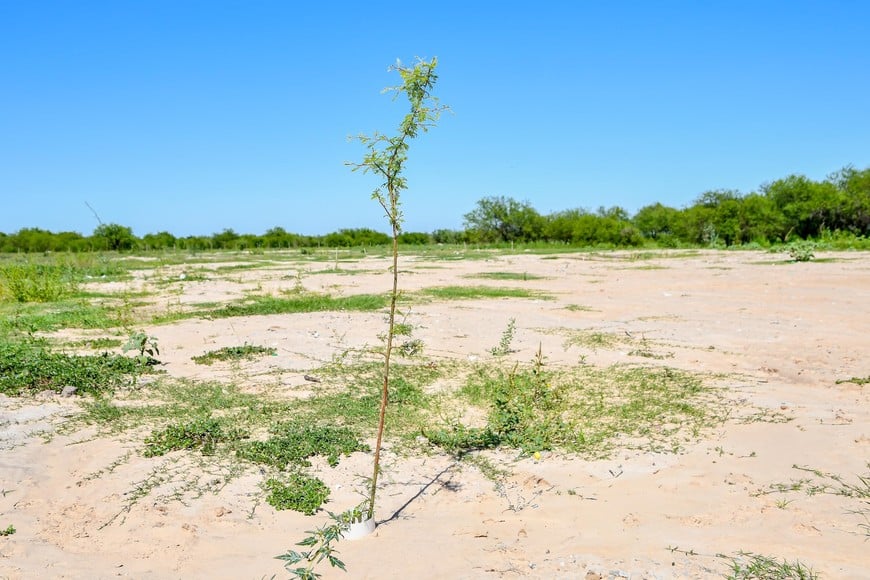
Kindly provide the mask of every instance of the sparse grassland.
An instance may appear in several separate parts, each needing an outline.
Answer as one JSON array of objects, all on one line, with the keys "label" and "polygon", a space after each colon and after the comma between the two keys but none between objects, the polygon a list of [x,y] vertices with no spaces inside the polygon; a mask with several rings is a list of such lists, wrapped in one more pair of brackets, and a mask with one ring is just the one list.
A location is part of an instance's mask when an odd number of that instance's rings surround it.
[{"label": "sparse grassland", "polygon": [[[455,495],[470,506],[491,492],[506,503],[487,516],[493,524],[470,532],[491,555],[517,536],[512,517],[526,505],[545,510],[567,498],[590,507],[618,505],[618,488],[652,476],[636,467],[647,457],[664,498],[669,485],[705,507],[689,525],[738,527],[715,520],[722,510],[699,496],[684,481],[714,482],[703,489],[721,499],[746,498],[737,517],[778,530],[792,542],[803,532],[822,543],[833,526],[821,527],[814,504],[832,501],[842,542],[870,537],[869,472],[796,466],[764,479],[743,467],[769,455],[750,433],[803,437],[809,431],[856,431],[866,397],[867,369],[857,361],[851,345],[834,351],[843,363],[815,381],[837,397],[809,421],[799,398],[810,386],[790,390],[788,355],[771,362],[758,358],[773,344],[757,338],[770,329],[787,340],[786,319],[798,321],[791,310],[751,326],[763,312],[744,296],[716,294],[716,283],[756,267],[759,255],[686,251],[593,252],[549,254],[543,249],[503,260],[508,251],[457,247],[420,249],[402,266],[414,270],[413,287],[399,298],[402,311],[393,328],[397,356],[391,366],[384,489],[397,496],[407,493],[422,525],[429,506]],[[124,518],[150,518],[152,506],[172,508],[233,494],[235,512],[297,518],[310,530],[317,524],[297,514],[273,514],[272,510],[293,510],[323,518],[325,509],[342,508],[367,482],[357,469],[370,459],[379,417],[387,295],[376,292],[389,273],[387,249],[323,249],[252,253],[168,253],[140,256],[49,256],[0,258],[0,399],[6,406],[0,428],[13,432],[15,408],[54,406],[65,409],[50,427],[71,451],[112,442],[112,455],[75,476],[76,490],[113,484],[114,516],[78,525],[94,536],[106,525],[122,535]],[[769,544],[749,543],[706,547],[702,574],[716,570],[730,578],[817,578],[840,564]],[[800,291],[798,274],[820,271],[838,284],[863,271],[846,260],[830,263],[814,258],[810,264],[768,264],[770,270],[789,273],[789,291]],[[615,511],[616,527],[648,535],[658,512],[643,512],[636,525],[631,514]],[[533,562],[548,575],[583,571],[556,553]],[[707,467],[695,454],[701,442],[715,441],[720,452]],[[560,534],[583,520],[550,512],[547,516]],[[9,514],[21,539],[38,513]],[[663,288],[644,285],[669,276],[661,265],[676,273],[691,265],[692,276],[667,278]],[[633,298],[621,295],[626,278],[644,286]],[[717,320],[695,316],[698,305],[725,313]],[[462,266],[467,259],[486,260],[487,273],[468,273],[483,265]],[[423,482],[431,465],[451,475]],[[137,338],[144,350],[121,351],[128,337]],[[842,441],[866,445],[860,429]],[[744,332],[729,335],[734,311]],[[73,398],[60,398],[65,387],[75,387]],[[852,294],[847,296],[857,313],[862,305]],[[836,349],[837,336],[818,343]],[[680,465],[690,455],[691,474]],[[392,522],[404,526],[401,510]],[[419,470],[408,476],[404,462]],[[60,505],[51,508],[72,519]]]}]

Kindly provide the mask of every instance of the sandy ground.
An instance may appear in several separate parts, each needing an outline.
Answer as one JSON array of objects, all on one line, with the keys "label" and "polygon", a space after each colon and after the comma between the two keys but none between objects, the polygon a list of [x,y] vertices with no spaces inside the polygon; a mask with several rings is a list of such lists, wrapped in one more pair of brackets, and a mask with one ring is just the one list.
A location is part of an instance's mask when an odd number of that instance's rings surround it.
[{"label": "sandy ground", "polygon": [[[620,452],[608,460],[588,461],[552,453],[512,462],[509,481],[497,487],[472,466],[438,454],[400,459],[387,448],[376,532],[361,540],[341,542],[338,547],[349,573],[320,568],[326,578],[721,578],[729,562],[718,556],[743,550],[804,562],[826,578],[870,578],[869,503],[828,493],[756,494],[770,486],[814,477],[794,465],[836,474],[849,483],[870,472],[870,387],[836,380],[870,376],[870,255],[863,253],[823,254],[829,261],[775,264],[780,255],[743,252],[702,252],[687,256],[675,253],[638,261],[629,253],[500,256],[486,260],[428,261],[404,258],[400,285],[407,290],[446,284],[490,284],[539,289],[555,295],[555,300],[510,299],[431,303],[413,308],[410,318],[430,357],[486,359],[512,317],[517,323],[514,359],[528,362],[539,344],[552,364],[656,363],[718,376],[735,415],[679,454]],[[141,434],[94,437],[93,431],[56,432],[79,408],[75,398],[0,399],[0,530],[12,523],[17,533],[0,539],[0,578],[286,578],[281,562],[273,559],[327,518],[276,511],[258,500],[260,475],[250,472],[225,483],[224,465],[194,465],[181,453],[150,459],[141,456]],[[163,362],[172,376],[232,379],[228,366],[198,367],[189,358],[212,349],[246,343],[277,347],[280,355],[246,365],[246,372],[289,392],[308,389],[299,369],[315,368],[343,349],[375,344],[385,318],[380,313],[326,313],[187,321],[146,329],[159,337]],[[155,309],[171,310],[189,303],[228,300],[253,289],[268,292],[302,283],[307,289],[345,294],[387,291],[389,279],[384,259],[368,259],[340,267],[366,271],[350,277],[324,271],[326,264],[288,265],[234,272],[231,279],[196,280],[167,293]],[[149,495],[124,513],[124,502],[156,467],[216,491],[183,503]],[[580,329],[646,339],[667,359],[629,358],[629,346],[594,349],[567,345],[557,329]],[[354,475],[369,470],[370,455],[358,453],[333,468],[317,463],[317,474],[334,489],[327,508],[338,511],[355,503]],[[544,276],[537,281],[470,280],[469,273],[507,271]]]}]

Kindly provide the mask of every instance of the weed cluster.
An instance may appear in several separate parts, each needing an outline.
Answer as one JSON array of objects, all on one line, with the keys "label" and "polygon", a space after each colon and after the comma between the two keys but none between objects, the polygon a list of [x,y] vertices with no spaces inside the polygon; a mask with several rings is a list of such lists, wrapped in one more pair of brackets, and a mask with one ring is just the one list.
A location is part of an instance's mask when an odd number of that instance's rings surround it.
[{"label": "weed cluster", "polygon": [[813,570],[798,561],[790,562],[786,560],[781,560],[768,556],[747,552],[740,552],[737,556],[729,557],[731,569],[727,576],[728,580],[778,579],[787,580],[816,580],[819,576]]},{"label": "weed cluster", "polygon": [[149,367],[141,364],[137,359],[105,353],[98,355],[70,355],[51,351],[43,340],[31,339],[17,341],[9,338],[0,340],[0,393],[15,396],[27,392],[36,392],[47,390],[59,392],[66,386],[76,387],[78,393],[100,394],[134,384],[141,373],[150,372]]},{"label": "weed cluster", "polygon": [[341,455],[348,455],[357,451],[369,451],[369,447],[359,441],[359,435],[348,427],[320,426],[294,422],[277,424],[271,428],[271,438],[264,441],[252,441],[246,443],[237,450],[238,456],[251,462],[270,466],[280,469],[284,469],[291,465],[302,466],[310,466],[309,458],[317,455],[326,457],[330,466],[336,466]]},{"label": "weed cluster", "polygon": [[0,265],[0,299],[22,303],[35,302],[54,302],[74,293],[78,286],[70,269],[56,264],[41,264],[28,261]]},{"label": "weed cluster", "polygon": [[560,394],[550,386],[551,375],[544,370],[544,360],[540,347],[531,367],[518,372],[516,365],[508,374],[498,370],[493,374],[485,371],[481,372],[466,385],[464,393],[477,402],[482,400],[492,403],[486,426],[482,428],[471,428],[455,423],[444,429],[433,431],[427,434],[431,442],[451,452],[457,453],[475,449],[503,446],[521,449],[525,454],[572,444],[573,434],[569,426],[562,418],[563,407],[560,401]]},{"label": "weed cluster", "polygon": [[245,344],[241,346],[226,347],[216,350],[206,352],[206,354],[190,357],[196,364],[207,365],[211,365],[218,361],[229,361],[252,360],[259,356],[274,356],[278,354],[276,348]]},{"label": "weed cluster", "polygon": [[161,456],[171,451],[184,450],[198,450],[205,455],[214,454],[218,443],[235,442],[247,437],[247,433],[238,428],[227,428],[221,420],[213,418],[201,418],[184,423],[172,424],[160,430],[153,431],[151,435],[144,440],[145,450],[143,454],[147,457]]},{"label": "weed cluster", "polygon": [[511,344],[513,340],[515,331],[516,323],[515,319],[511,318],[502,334],[499,344],[491,349],[489,350],[493,356],[504,356],[512,352]]}]

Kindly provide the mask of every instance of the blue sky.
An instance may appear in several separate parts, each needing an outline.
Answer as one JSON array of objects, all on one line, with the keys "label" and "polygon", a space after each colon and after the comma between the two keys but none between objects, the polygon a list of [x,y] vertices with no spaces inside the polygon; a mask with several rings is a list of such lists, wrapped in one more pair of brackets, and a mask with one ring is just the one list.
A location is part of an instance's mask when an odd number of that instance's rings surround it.
[{"label": "blue sky", "polygon": [[415,56],[440,58],[437,95],[454,110],[410,148],[404,206],[408,232],[462,227],[462,218],[483,196],[502,195],[529,202],[540,212],[619,205],[632,212],[654,201],[681,208],[711,188],[755,191],[761,184],[796,172],[817,180],[848,164],[862,169],[870,165],[870,5],[860,1],[598,2],[336,2],[148,0],[0,1],[0,232],[30,227],[91,233],[97,223],[86,202],[106,221],[131,226],[137,236],[166,229],[176,235],[207,235],[226,229],[259,234],[275,225],[302,234],[319,234],[356,226],[387,230],[380,209],[370,198],[375,178],[350,172],[343,163],[360,159],[364,150],[347,135],[395,130],[406,105],[379,92],[398,80],[386,70],[397,58],[412,63]]}]

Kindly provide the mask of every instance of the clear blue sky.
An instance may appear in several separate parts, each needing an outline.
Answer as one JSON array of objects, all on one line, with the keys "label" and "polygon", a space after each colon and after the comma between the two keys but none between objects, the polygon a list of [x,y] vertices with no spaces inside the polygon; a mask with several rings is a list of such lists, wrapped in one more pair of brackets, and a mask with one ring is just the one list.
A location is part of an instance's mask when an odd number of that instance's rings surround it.
[{"label": "clear blue sky", "polygon": [[710,189],[756,190],[762,183],[797,172],[817,180],[849,163],[862,170],[870,161],[870,1],[656,1],[340,2],[145,0],[78,1],[0,0],[0,231],[11,233],[25,226],[90,234],[98,223],[84,202],[92,204],[103,220],[130,226],[138,236],[166,229],[176,235],[208,235],[227,228],[258,235],[274,225],[302,234],[320,234],[354,226],[386,230],[381,211],[370,199],[374,178],[350,172],[343,162],[361,159],[362,146],[346,140],[350,134],[393,131],[406,108],[379,91],[398,82],[386,69],[397,59],[438,56],[440,80],[435,93],[454,111],[412,145],[407,171],[406,231],[462,227],[462,218],[483,196],[502,195],[529,202],[541,212],[620,205],[632,212],[654,201],[681,208]]}]

